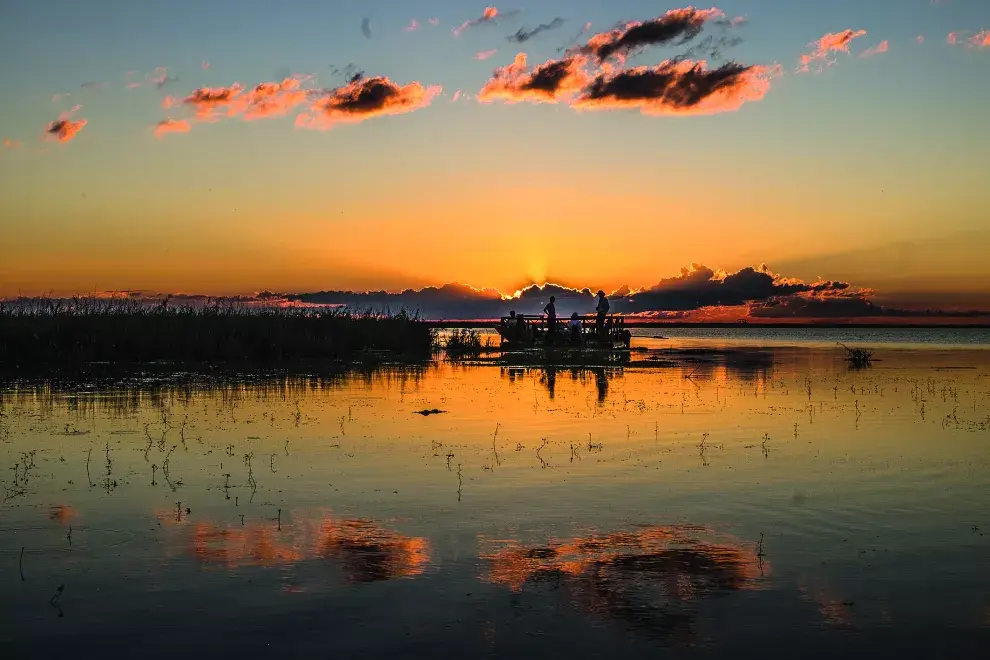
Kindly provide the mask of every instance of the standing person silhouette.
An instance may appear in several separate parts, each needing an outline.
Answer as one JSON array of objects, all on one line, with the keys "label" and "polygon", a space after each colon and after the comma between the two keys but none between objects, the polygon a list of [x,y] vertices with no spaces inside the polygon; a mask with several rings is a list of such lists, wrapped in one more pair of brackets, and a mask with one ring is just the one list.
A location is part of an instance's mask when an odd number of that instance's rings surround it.
[{"label": "standing person silhouette", "polygon": [[605,320],[609,310],[610,306],[603,290],[598,290],[598,301],[596,309],[597,314],[596,325],[596,331],[599,337],[600,338],[604,339],[605,327]]},{"label": "standing person silhouette", "polygon": [[551,296],[548,303],[544,309],[547,316],[547,325],[548,329],[547,334],[547,343],[550,344],[554,343],[556,331],[556,320],[555,297]]}]

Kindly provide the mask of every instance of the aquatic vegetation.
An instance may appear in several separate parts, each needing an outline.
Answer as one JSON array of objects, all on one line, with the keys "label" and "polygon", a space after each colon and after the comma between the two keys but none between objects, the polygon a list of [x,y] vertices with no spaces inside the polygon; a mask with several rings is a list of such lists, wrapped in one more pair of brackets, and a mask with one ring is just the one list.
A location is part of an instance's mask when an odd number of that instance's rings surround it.
[{"label": "aquatic vegetation", "polygon": [[162,361],[209,364],[232,363],[266,364],[299,361],[352,359],[362,354],[386,353],[428,355],[434,344],[434,331],[415,315],[372,311],[358,312],[334,307],[306,308],[260,307],[218,300],[199,307],[173,305],[168,298],[153,306],[126,299],[76,298],[70,301],[43,299],[0,304],[0,364],[10,368],[51,365],[78,366],[94,362],[117,364]]},{"label": "aquatic vegetation", "polygon": [[[867,349],[850,347],[840,342],[839,345],[843,347],[847,352],[846,361],[849,362],[851,367],[856,368],[863,368],[871,366],[873,359],[874,351]],[[810,397],[810,386],[809,388],[809,399]]]},{"label": "aquatic vegetation", "polygon": [[486,347],[482,342],[480,333],[473,329],[466,328],[462,329],[454,329],[444,343],[443,346],[449,356],[458,356],[477,355],[483,352]]}]

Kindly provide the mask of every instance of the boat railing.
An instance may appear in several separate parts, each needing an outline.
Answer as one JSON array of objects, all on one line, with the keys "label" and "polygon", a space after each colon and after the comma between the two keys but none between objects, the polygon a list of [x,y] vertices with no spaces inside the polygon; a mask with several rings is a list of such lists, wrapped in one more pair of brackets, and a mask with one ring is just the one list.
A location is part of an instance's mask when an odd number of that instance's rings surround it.
[{"label": "boat railing", "polygon": [[[549,321],[545,315],[528,315],[518,314],[514,316],[501,316],[497,329],[504,340],[519,341],[520,337],[538,338],[546,334],[549,329]],[[605,317],[604,327],[605,335],[610,338],[614,338],[624,330],[624,316],[617,314],[610,314]],[[590,314],[577,317],[581,324],[581,330],[580,334],[582,338],[598,336],[598,315]],[[558,317],[555,321],[555,334],[559,336],[569,336],[571,332],[570,323],[573,317]]]}]

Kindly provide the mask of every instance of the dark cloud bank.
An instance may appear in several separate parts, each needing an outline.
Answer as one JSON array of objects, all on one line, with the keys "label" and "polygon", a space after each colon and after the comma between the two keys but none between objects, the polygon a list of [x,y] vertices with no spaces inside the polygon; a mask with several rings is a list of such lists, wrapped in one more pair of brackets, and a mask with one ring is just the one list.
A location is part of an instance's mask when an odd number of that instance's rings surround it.
[{"label": "dark cloud bank", "polygon": [[[822,281],[808,283],[774,274],[765,266],[745,268],[729,274],[696,264],[673,277],[663,279],[651,287],[635,290],[625,287],[609,293],[612,312],[641,316],[645,319],[690,321],[722,315],[727,320],[746,318],[753,320],[845,319],[886,318],[893,322],[912,317],[949,320],[986,318],[988,312],[892,309],[880,306],[870,300],[871,292],[840,281]],[[495,289],[478,289],[462,284],[448,284],[443,286],[396,292],[376,291],[370,292],[330,291],[296,294],[262,293],[259,297],[300,303],[341,305],[357,310],[365,309],[418,312],[424,318],[436,320],[497,319],[512,310],[525,314],[539,314],[551,295],[555,296],[559,315],[593,313],[595,305],[596,288],[571,288],[554,284],[530,285],[508,298]]]}]

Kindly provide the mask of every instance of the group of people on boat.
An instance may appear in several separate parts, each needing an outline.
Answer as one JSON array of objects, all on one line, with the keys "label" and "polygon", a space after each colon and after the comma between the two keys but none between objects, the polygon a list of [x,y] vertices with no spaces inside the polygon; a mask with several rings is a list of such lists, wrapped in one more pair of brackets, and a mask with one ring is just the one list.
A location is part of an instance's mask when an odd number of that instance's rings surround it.
[{"label": "group of people on boat", "polygon": [[[526,322],[526,317],[522,315],[516,315],[514,309],[503,323],[509,325],[502,334],[516,341],[537,341],[537,328]],[[609,302],[604,291],[599,289],[597,296],[595,330],[594,334],[599,341],[606,341],[609,336],[609,329],[607,319],[610,308]],[[545,342],[549,344],[555,343],[558,339],[558,325],[555,296],[551,296],[548,303],[544,308],[542,317],[546,322]],[[564,325],[568,338],[573,342],[581,342],[584,337],[584,323],[575,311]]]}]

